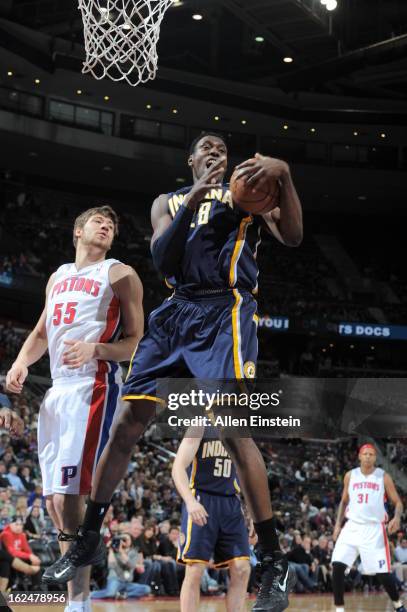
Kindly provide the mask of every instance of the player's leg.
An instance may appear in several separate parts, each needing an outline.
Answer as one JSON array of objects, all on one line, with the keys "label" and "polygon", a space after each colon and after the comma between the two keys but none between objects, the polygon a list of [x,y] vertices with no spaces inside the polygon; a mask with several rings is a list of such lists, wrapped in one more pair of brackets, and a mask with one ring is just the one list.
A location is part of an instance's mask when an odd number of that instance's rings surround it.
[{"label": "player's leg", "polygon": [[200,586],[203,573],[207,565],[203,563],[189,563],[186,565],[185,576],[181,587],[180,600],[180,604],[181,612],[198,612],[200,597]]},{"label": "player's leg", "polygon": [[[218,535],[220,518],[217,509],[218,498],[205,492],[199,491],[199,501],[205,508],[209,516],[208,522],[203,526],[199,526],[193,523],[184,503],[182,507],[180,535],[177,554],[177,561],[185,565],[185,574],[181,589],[180,599],[181,603],[181,612],[194,612],[198,610],[199,605],[201,578],[214,552]],[[195,489],[192,495],[196,495]]]},{"label": "player's leg", "polygon": [[156,412],[156,405],[155,401],[140,399],[126,401],[121,412],[112,428],[109,440],[100,458],[93,482],[91,500],[100,504],[109,506],[114,492],[118,484],[125,474],[129,464],[133,449],[148,425],[154,417]]},{"label": "player's leg", "polygon": [[343,612],[344,608],[345,581],[345,573],[347,565],[341,562],[333,562],[332,566],[333,568],[332,581],[332,585],[334,597],[334,603],[336,607],[337,612]]},{"label": "player's leg", "polygon": [[[52,410],[44,414],[42,420],[42,443],[40,456],[41,468],[46,478],[47,508],[54,523],[60,533],[59,537],[61,553],[66,554],[76,539],[85,511],[85,496],[89,494],[91,488],[92,476],[99,454],[103,449],[108,437],[110,425],[116,416],[120,386],[112,371],[111,373],[98,372],[95,379],[84,378],[74,384],[63,382],[56,385]],[[90,568],[81,567],[75,576],[70,576],[68,585],[69,603],[67,608],[68,612],[85,611],[90,609],[89,589]],[[52,573],[48,567],[43,574],[44,582],[67,582],[64,571]],[[48,432],[48,440],[44,441],[46,428],[50,420],[56,433]],[[101,546],[95,563],[106,555],[103,546]],[[48,474],[50,462],[48,458],[52,455],[53,459],[52,464],[52,474]]]},{"label": "player's leg", "polygon": [[[234,289],[232,294],[226,297],[222,304],[219,299],[205,302],[201,327],[209,329],[200,350],[196,350],[196,340],[191,348],[184,351],[187,366],[197,379],[216,381],[220,379],[235,380],[239,390],[245,378],[253,378],[255,374],[255,365],[257,361],[257,342],[256,303],[250,294],[240,292]],[[244,433],[240,439],[236,429],[233,433],[220,430],[221,439],[236,466],[241,486],[258,535],[261,561],[261,586],[253,611],[272,609],[276,612],[280,612],[288,607],[288,594],[295,583],[295,573],[290,570],[287,560],[281,552],[272,511],[266,468],[261,454],[254,441]],[[216,414],[220,414],[223,408],[219,405],[215,410]],[[280,580],[280,587],[276,586]]]},{"label": "player's leg", "polygon": [[387,534],[384,524],[374,523],[363,527],[363,541],[361,545],[360,555],[363,567],[366,572],[370,574],[376,573],[378,579],[388,595],[392,602],[393,608],[399,612],[405,612],[405,609],[401,600],[400,600],[395,576],[391,572],[391,558]]},{"label": "player's leg", "polygon": [[247,587],[250,576],[250,562],[246,559],[236,559],[229,564],[230,580],[229,586],[226,599],[226,608],[227,612],[243,612],[246,608]]},{"label": "player's leg", "polygon": [[388,595],[392,602],[394,610],[397,610],[397,612],[405,612],[405,608],[399,596],[396,580],[394,575],[390,573],[378,573],[377,577],[380,583]]},{"label": "player's leg", "polygon": [[227,611],[232,612],[244,610],[248,584],[251,570],[250,565],[250,551],[248,531],[245,518],[242,510],[241,503],[237,496],[217,496],[214,500],[209,516],[210,521],[215,511],[219,519],[219,527],[214,554],[215,568],[229,567],[230,582],[227,594]]},{"label": "player's leg", "polygon": [[347,568],[352,566],[359,553],[359,545],[361,541],[361,526],[348,521],[342,529],[335,545],[332,557],[332,564],[333,570],[332,581],[334,600],[337,612],[344,612],[345,577],[345,572]]},{"label": "player's leg", "polygon": [[[65,554],[69,548],[73,540],[70,536],[76,536],[78,529],[82,522],[85,511],[85,496],[67,494],[67,495],[57,493],[53,495],[53,503],[58,519],[58,523],[63,526],[60,531],[59,538],[61,553]],[[76,602],[88,602],[90,590],[90,580],[91,566],[79,568],[73,580],[68,583],[68,593],[70,605],[67,610],[74,612],[76,609]]]}]

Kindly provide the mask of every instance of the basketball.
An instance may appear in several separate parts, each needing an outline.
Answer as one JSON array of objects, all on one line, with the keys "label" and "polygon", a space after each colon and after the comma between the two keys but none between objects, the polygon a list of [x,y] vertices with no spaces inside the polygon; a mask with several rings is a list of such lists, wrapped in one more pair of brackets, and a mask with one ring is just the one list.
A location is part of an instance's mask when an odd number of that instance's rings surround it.
[{"label": "basketball", "polygon": [[272,210],[279,205],[279,193],[280,189],[278,179],[269,179],[268,183],[253,191],[253,187],[247,185],[243,177],[241,179],[237,178],[238,171],[234,171],[230,181],[230,188],[233,200],[236,205],[243,210],[251,214],[258,215],[264,214]]}]

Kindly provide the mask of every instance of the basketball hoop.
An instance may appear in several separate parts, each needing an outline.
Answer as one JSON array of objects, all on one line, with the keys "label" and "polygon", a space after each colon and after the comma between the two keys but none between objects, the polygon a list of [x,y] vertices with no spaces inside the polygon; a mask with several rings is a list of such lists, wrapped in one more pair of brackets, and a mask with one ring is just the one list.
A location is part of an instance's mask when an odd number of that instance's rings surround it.
[{"label": "basketball hoop", "polygon": [[157,50],[161,22],[167,9],[173,4],[173,0],[79,0],[79,8],[81,12],[84,25],[84,34],[86,57],[83,66],[82,73],[90,73],[98,80],[108,77],[114,81],[126,80],[132,87],[156,77],[158,59]]}]

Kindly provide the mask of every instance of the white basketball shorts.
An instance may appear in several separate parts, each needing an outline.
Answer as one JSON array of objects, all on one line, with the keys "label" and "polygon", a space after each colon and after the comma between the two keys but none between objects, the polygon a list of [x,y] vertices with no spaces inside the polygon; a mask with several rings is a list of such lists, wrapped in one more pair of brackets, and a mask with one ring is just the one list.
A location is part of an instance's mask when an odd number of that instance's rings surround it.
[{"label": "white basketball shorts", "polygon": [[335,546],[332,557],[332,562],[340,562],[346,564],[349,568],[353,565],[357,557],[360,556],[363,570],[363,574],[369,574],[386,573],[391,572],[390,552],[386,530],[384,523],[358,523],[348,520],[341,531]]},{"label": "white basketball shorts", "polygon": [[56,379],[46,394],[40,409],[38,425],[38,452],[43,484],[43,495],[49,495],[54,493],[84,495],[89,494],[97,463],[108,440],[111,426],[122,406],[121,395],[121,372],[118,364],[113,364],[111,372],[98,372],[95,377],[77,377]]}]

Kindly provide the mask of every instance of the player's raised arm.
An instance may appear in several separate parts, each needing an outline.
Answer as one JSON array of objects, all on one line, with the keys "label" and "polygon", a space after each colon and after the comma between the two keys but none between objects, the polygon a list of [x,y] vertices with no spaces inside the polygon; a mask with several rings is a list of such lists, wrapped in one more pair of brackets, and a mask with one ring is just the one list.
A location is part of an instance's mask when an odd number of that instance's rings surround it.
[{"label": "player's raised arm", "polygon": [[166,276],[171,276],[175,274],[182,260],[188,235],[194,212],[199,206],[210,189],[223,187],[219,181],[224,172],[225,158],[221,157],[205,170],[201,177],[197,178],[191,190],[186,196],[183,203],[180,207],[172,220],[168,210],[168,196],[163,194],[154,201],[151,213],[151,221],[154,232],[151,242],[151,251],[155,267]]},{"label": "player's raised arm", "polygon": [[94,358],[105,361],[109,360],[118,362],[129,361],[144,331],[143,296],[143,286],[136,272],[130,266],[123,264],[112,265],[109,271],[109,279],[113,292],[119,300],[121,316],[123,321],[122,326],[124,338],[115,342],[105,343],[91,343],[78,340],[64,340],[67,349],[63,354],[64,364],[73,369],[80,367]]},{"label": "player's raised arm", "polygon": [[289,166],[285,161],[261,155],[257,152],[254,158],[246,161],[236,167],[240,171],[239,178],[246,177],[246,182],[248,186],[258,189],[267,184],[269,178],[278,179],[280,184],[280,206],[268,213],[262,215],[268,230],[281,242],[287,246],[297,246],[302,242],[303,232],[302,209],[300,200],[293,182]]},{"label": "player's raised arm", "polygon": [[387,496],[395,507],[395,514],[393,518],[388,525],[388,531],[390,535],[396,532],[400,529],[400,525],[401,517],[403,513],[403,504],[399,495],[397,491],[393,479],[387,472],[384,476],[384,485]]},{"label": "player's raised arm", "polygon": [[47,350],[48,344],[46,329],[46,314],[48,295],[54,279],[54,274],[52,274],[48,281],[46,289],[46,302],[42,313],[35,327],[25,341],[16,359],[7,374],[6,379],[6,388],[9,392],[16,393],[21,393],[24,382],[28,374],[28,368],[42,357]]},{"label": "player's raised arm", "polygon": [[344,520],[346,508],[349,503],[349,492],[348,492],[351,473],[347,472],[344,478],[344,482],[343,491],[340,503],[338,509],[337,517],[333,534],[334,542],[337,539],[341,530],[343,521]]},{"label": "player's raised arm", "polygon": [[190,489],[187,469],[192,462],[198,450],[203,433],[203,428],[194,428],[194,432],[197,437],[187,437],[188,432],[179,446],[172,470],[172,477],[175,485],[186,506],[188,513],[195,524],[202,526],[206,524],[208,515],[204,507],[197,500]]}]

